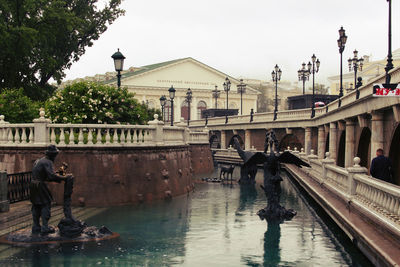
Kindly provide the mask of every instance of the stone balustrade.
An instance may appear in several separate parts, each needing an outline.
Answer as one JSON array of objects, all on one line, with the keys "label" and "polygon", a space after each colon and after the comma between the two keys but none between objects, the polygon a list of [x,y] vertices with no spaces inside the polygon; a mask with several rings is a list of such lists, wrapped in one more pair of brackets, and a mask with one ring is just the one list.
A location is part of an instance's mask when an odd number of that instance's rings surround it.
[{"label": "stone balustrade", "polygon": [[44,117],[45,113],[41,111],[40,118],[35,119],[33,123],[26,123],[12,124],[4,121],[4,116],[0,114],[0,146],[41,146],[51,144],[55,144],[60,147],[67,146],[137,146],[168,145],[174,144],[181,145],[190,142],[201,144],[205,144],[209,142],[208,137],[208,131],[204,130],[199,132],[191,132],[184,127],[176,126],[164,126],[163,122],[158,120],[158,115],[155,115],[155,119],[149,122],[149,125],[131,125],[109,124],[66,124],[52,123]]}]

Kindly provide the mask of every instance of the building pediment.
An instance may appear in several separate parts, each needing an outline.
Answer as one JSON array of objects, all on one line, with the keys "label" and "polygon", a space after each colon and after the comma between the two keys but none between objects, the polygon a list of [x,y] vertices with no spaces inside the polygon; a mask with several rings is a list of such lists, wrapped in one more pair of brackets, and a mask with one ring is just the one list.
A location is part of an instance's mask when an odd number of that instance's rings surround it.
[{"label": "building pediment", "polygon": [[[231,91],[235,92],[240,81],[192,58],[185,58],[183,59],[141,67],[138,71],[127,73],[122,76],[121,82],[122,86],[134,87],[138,86],[149,87],[168,88],[172,86],[177,89],[181,88],[185,89],[189,88],[197,90],[214,90],[216,85],[218,86],[218,90],[223,91],[223,84],[227,76],[231,82]],[[248,86],[246,93],[255,94],[260,93],[255,89]]]}]

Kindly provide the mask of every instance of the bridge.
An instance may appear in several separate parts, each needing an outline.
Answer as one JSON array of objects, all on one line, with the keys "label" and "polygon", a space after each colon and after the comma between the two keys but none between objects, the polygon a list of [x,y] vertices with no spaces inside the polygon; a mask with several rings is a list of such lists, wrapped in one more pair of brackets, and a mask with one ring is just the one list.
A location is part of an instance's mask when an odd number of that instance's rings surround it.
[{"label": "bridge", "polygon": [[[190,121],[190,130],[201,130],[206,127],[210,133],[210,140],[212,147],[224,149],[233,144],[233,137],[237,137],[246,151],[250,149],[263,150],[266,129],[274,129],[280,143],[279,146],[280,150],[284,150],[288,147],[299,150],[304,149],[305,154],[310,154],[311,148],[315,151],[318,158],[323,159],[326,152],[330,152],[331,157],[339,167],[350,167],[355,156],[361,159],[360,165],[367,168],[374,157],[377,149],[382,148],[392,161],[394,168],[396,184],[400,184],[400,131],[399,123],[400,119],[400,97],[376,97],[372,96],[373,84],[381,84],[385,82],[385,76],[381,75],[359,88],[359,98],[356,91],[351,92],[341,98],[330,103],[325,107],[315,108],[315,117],[311,119],[311,109],[277,111],[277,120],[273,121],[273,112],[257,113],[253,115],[229,116],[227,122],[225,117],[216,117],[205,120]],[[400,67],[391,70],[392,83],[400,83]]]}]

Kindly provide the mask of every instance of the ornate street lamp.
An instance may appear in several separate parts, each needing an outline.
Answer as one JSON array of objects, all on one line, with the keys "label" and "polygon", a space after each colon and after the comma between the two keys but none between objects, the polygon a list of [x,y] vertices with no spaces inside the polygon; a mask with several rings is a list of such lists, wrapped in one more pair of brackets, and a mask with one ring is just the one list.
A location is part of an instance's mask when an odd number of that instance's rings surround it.
[{"label": "ornate street lamp", "polygon": [[162,95],[159,100],[160,100],[160,102],[162,109],[162,113],[163,121],[165,121],[165,119],[164,108],[167,100],[165,95]]},{"label": "ornate street lamp", "polygon": [[359,97],[359,92],[357,84],[357,72],[358,70],[362,71],[363,63],[363,58],[358,58],[358,51],[356,50],[354,50],[354,57],[348,59],[349,68],[349,72],[350,71],[354,70],[354,84],[356,91],[357,89],[356,95],[356,99],[360,98]]},{"label": "ornate street lamp", "polygon": [[303,83],[303,96],[305,93],[305,81],[307,81],[309,80],[310,72],[309,70],[305,68],[306,64],[304,63],[302,63],[302,67],[299,71],[298,69],[298,75],[299,81],[302,81]]},{"label": "ornate street lamp", "polygon": [[274,116],[273,120],[276,120],[277,118],[278,105],[277,96],[277,85],[279,80],[280,80],[282,72],[280,68],[279,68],[277,64],[276,65],[274,69],[271,74],[272,74],[272,79],[275,83],[275,103],[274,112]]},{"label": "ornate street lamp", "polygon": [[217,100],[220,96],[220,92],[221,91],[217,90],[217,87],[219,86],[215,85],[215,89],[213,90],[212,91],[212,95],[215,100],[215,109],[217,109]]},{"label": "ornate street lamp", "polygon": [[169,91],[169,96],[171,104],[171,126],[173,126],[174,114],[174,105],[173,98],[174,100],[176,90],[175,90],[172,85],[171,88],[167,91]]},{"label": "ornate street lamp", "polygon": [[315,114],[315,108],[314,110],[315,102],[315,72],[316,74],[319,70],[320,62],[318,58],[317,60],[315,54],[313,54],[312,58],[311,56],[312,61],[312,65],[310,61],[307,65],[308,69],[312,75],[313,77],[313,87],[312,85],[313,90],[312,99],[312,103],[311,118],[314,118]]},{"label": "ornate street lamp", "polygon": [[120,88],[121,84],[121,75],[120,73],[123,69],[123,65],[125,57],[122,54],[119,50],[119,48],[118,47],[118,51],[114,53],[111,57],[113,58],[114,62],[115,69],[117,72],[117,83],[118,89]]},{"label": "ornate street lamp", "polygon": [[189,125],[190,117],[191,110],[190,108],[190,104],[192,100],[192,92],[190,88],[188,88],[186,95],[186,97],[185,97],[188,104],[188,114],[187,125]]},{"label": "ornate street lamp", "polygon": [[341,99],[340,99],[343,95],[343,70],[342,55],[345,48],[345,45],[347,41],[347,37],[345,33],[345,31],[342,26],[339,30],[339,38],[337,41],[339,49],[340,57],[340,83],[339,102],[339,108],[341,105]]},{"label": "ornate street lamp", "polygon": [[389,75],[389,71],[394,68],[392,61],[391,42],[391,0],[387,0],[387,1],[389,4],[388,26],[388,49],[387,64],[385,68],[386,75],[385,78],[386,84],[390,84],[391,76]]},{"label": "ornate street lamp", "polygon": [[240,84],[237,85],[237,92],[240,93],[241,105],[241,116],[243,113],[242,96],[243,92],[244,94],[246,90],[246,85],[247,84],[243,83],[243,79],[240,79]]},{"label": "ornate street lamp", "polygon": [[230,89],[231,83],[227,76],[223,84],[224,90],[226,93],[226,118],[225,123],[227,123],[228,119],[228,93]]}]

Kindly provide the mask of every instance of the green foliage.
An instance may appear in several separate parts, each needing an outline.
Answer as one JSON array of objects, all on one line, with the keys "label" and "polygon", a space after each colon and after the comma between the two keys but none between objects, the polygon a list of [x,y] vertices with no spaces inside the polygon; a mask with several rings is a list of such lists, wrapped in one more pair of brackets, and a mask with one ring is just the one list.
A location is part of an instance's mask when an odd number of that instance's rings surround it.
[{"label": "green foliage", "polygon": [[19,89],[6,89],[1,92],[0,97],[0,114],[5,116],[5,120],[11,123],[29,123],[39,116],[39,102],[33,102],[31,99],[24,95],[22,87]]},{"label": "green foliage", "polygon": [[145,105],[141,104],[134,98],[134,94],[129,92],[126,88],[118,89],[112,86],[91,82],[79,82],[68,86],[61,90],[56,92],[46,103],[46,112],[53,122],[62,123],[92,123],[96,124],[100,123],[135,124],[144,124],[153,118],[154,113],[161,113],[153,109],[149,110]]},{"label": "green foliage", "polygon": [[34,99],[45,99],[56,89],[48,84],[50,77],[59,82],[65,76],[64,71],[70,67],[73,62],[77,61],[85,52],[86,47],[92,46],[94,40],[98,39],[102,33],[107,30],[107,26],[113,23],[124,11],[118,8],[122,0],[108,0],[103,8],[98,8],[106,1],[90,0],[0,0],[0,88],[24,88],[25,94]]}]

